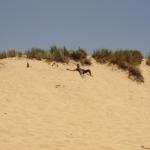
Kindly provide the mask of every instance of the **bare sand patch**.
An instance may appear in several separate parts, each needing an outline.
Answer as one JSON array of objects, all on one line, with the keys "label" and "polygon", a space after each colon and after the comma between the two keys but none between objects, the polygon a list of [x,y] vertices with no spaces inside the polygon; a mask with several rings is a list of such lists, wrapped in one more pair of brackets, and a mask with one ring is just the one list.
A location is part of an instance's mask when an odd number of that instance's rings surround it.
[{"label": "bare sand patch", "polygon": [[142,149],[141,144],[146,147],[150,147],[150,108],[150,70],[144,63],[140,66],[145,79],[145,83],[139,84],[128,79],[127,74],[122,71],[114,69],[105,65],[100,65],[95,63],[89,67],[92,71],[93,77],[86,76],[82,79],[78,73],[79,72],[70,72],[65,69],[68,68],[75,68],[74,64],[65,65],[59,64],[58,67],[53,67],[42,61],[28,60],[31,67],[27,68],[26,65],[27,59],[4,59],[0,63],[5,63],[5,69],[0,69],[0,77],[1,81],[0,86],[0,149],[7,150],[101,150],[138,150]]}]

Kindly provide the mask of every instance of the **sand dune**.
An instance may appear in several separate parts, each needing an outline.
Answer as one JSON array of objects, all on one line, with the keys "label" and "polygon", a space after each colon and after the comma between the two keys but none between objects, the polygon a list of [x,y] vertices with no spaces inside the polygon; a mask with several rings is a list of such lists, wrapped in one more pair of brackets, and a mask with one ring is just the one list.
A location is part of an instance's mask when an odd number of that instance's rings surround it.
[{"label": "sand dune", "polygon": [[86,76],[82,79],[77,72],[66,71],[66,68],[75,68],[74,64],[66,65],[52,66],[42,61],[28,60],[31,66],[30,68],[26,68],[27,59],[18,59],[8,59],[0,60],[0,133],[0,149],[3,150],[143,150],[141,146],[150,147],[150,68],[143,63],[141,69],[145,79],[145,83],[139,84],[128,79],[126,73],[120,70],[116,70],[115,67],[109,67],[106,65],[100,65],[95,63],[89,67],[92,71],[94,77]]}]

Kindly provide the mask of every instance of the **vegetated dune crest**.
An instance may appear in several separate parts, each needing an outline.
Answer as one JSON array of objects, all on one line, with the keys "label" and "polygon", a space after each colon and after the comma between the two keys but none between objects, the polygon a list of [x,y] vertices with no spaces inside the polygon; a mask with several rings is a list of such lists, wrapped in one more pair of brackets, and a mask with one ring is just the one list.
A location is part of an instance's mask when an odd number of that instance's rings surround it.
[{"label": "vegetated dune crest", "polygon": [[[71,63],[67,65],[60,64],[52,66],[42,61],[33,60],[29,60],[23,58],[19,59],[9,59],[0,60],[0,73],[0,88],[0,149],[7,150],[89,150],[138,150],[150,147],[150,116],[150,67],[145,65],[144,61],[140,67],[146,82],[139,84],[127,78],[127,74],[123,71],[117,69],[116,67],[98,64],[93,61],[93,65],[83,68],[90,68],[93,74],[93,78],[87,75],[85,77],[81,78],[78,72],[67,71],[66,68],[75,68],[75,63]],[[27,61],[29,62],[30,66],[29,68],[26,67]]]}]

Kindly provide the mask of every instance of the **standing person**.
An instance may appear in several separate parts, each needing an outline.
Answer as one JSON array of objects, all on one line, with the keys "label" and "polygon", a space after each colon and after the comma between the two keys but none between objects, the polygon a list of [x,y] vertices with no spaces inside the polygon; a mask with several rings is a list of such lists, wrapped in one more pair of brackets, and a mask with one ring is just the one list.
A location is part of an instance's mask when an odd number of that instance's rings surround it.
[{"label": "standing person", "polygon": [[29,68],[29,63],[27,61],[27,68]]}]

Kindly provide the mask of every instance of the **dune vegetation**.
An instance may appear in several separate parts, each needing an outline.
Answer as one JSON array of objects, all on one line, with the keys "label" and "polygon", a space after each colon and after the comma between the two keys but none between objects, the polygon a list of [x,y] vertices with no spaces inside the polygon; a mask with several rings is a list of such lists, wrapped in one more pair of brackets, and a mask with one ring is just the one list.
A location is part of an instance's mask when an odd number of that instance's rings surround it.
[{"label": "dune vegetation", "polygon": [[150,55],[149,55],[146,60],[146,65],[149,65],[150,67]]},{"label": "dune vegetation", "polygon": [[[92,55],[93,56],[89,58],[87,53],[85,49],[79,47],[77,50],[68,50],[66,47],[60,48],[56,46],[52,46],[47,50],[39,48],[32,48],[23,52],[21,51],[17,51],[14,49],[0,52],[0,59],[2,59],[10,57],[25,57],[29,59],[44,60],[48,62],[55,62],[64,63],[68,64],[70,60],[80,63],[83,65],[92,65],[91,58],[94,58],[98,63],[103,64],[115,65],[120,69],[124,70],[128,72],[128,76],[129,78],[138,82],[144,82],[144,78],[140,69],[139,70],[139,66],[143,60],[143,56],[141,52],[137,50],[127,50],[129,49],[121,50],[123,49],[114,51],[107,49],[101,49],[93,51]],[[146,62],[147,65],[150,65],[150,56],[148,56]]]},{"label": "dune vegetation", "polygon": [[102,49],[93,52],[92,56],[98,63],[102,63],[102,64],[106,63],[110,64],[117,65],[118,68],[123,70],[128,71],[128,77],[139,82],[144,82],[144,78],[139,68],[139,66],[141,63],[143,59],[143,56],[141,52],[136,50],[121,50],[113,51],[106,49]]}]

